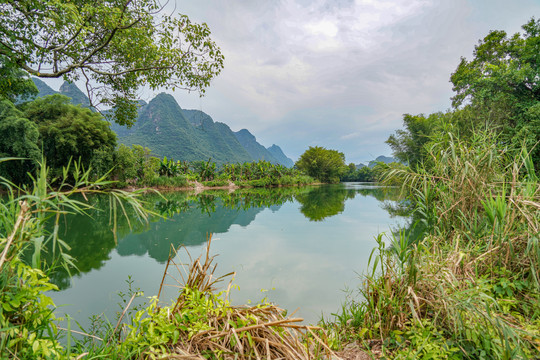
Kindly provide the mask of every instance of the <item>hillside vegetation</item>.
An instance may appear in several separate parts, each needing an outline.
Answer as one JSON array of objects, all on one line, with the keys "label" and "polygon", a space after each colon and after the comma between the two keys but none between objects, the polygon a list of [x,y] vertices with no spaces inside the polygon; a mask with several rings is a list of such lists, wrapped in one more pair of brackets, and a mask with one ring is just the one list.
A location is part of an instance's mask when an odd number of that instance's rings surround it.
[{"label": "hillside vegetation", "polygon": [[[128,146],[139,145],[149,148],[153,155],[161,158],[165,156],[184,161],[205,161],[210,158],[219,166],[228,163],[239,163],[263,160],[290,167],[295,163],[285,155],[279,146],[274,145],[268,149],[258,143],[255,137],[246,128],[234,133],[227,124],[215,121],[207,114],[199,110],[186,110],[181,108],[173,97],[169,94],[161,93],[149,102],[139,102],[137,121],[131,127],[123,126],[111,121],[111,129],[117,134],[118,142]],[[73,83],[64,83],[57,92],[52,89],[39,79],[33,78],[34,82],[39,90],[38,97],[59,93],[66,96],[70,97],[73,104],[85,107],[91,107],[87,96]]]}]

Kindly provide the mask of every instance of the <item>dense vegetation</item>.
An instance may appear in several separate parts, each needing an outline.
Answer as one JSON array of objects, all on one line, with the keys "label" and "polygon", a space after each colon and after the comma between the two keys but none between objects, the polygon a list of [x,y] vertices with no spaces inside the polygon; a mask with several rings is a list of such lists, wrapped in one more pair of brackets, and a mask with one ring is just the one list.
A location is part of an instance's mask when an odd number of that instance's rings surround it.
[{"label": "dense vegetation", "polygon": [[[396,232],[388,237],[390,244],[385,244],[383,233],[378,238],[379,245],[371,255],[370,267],[360,288],[362,299],[345,305],[333,324],[327,323],[339,341],[366,340],[370,351],[383,356],[398,359],[520,359],[537,358],[540,351],[540,195],[538,145],[540,134],[537,112],[540,105],[539,60],[540,22],[534,19],[523,26],[524,32],[508,38],[503,31],[493,31],[480,42],[471,61],[463,59],[451,78],[456,92],[453,111],[428,115],[404,115],[404,128],[388,139],[395,157],[408,164],[407,168],[393,168],[386,173],[387,178],[400,181],[414,220],[410,229]],[[413,228],[421,229],[420,234],[413,237]]]},{"label": "dense vegetation", "polygon": [[15,106],[10,100],[3,100],[0,104],[0,157],[11,157],[26,158],[19,160],[0,163],[0,171],[7,178],[17,183],[24,183],[29,181],[28,173],[33,173],[39,160],[44,156],[53,170],[52,176],[57,176],[70,161],[80,159],[80,165],[88,168],[91,164],[97,171],[101,171],[100,176],[113,166],[113,155],[116,144],[116,135],[110,130],[109,125],[100,115],[87,109],[72,105],[67,97],[60,95],[52,95]]},{"label": "dense vegetation", "polygon": [[331,183],[339,182],[339,178],[345,171],[345,158],[344,154],[335,150],[330,150],[316,145],[315,147],[309,147],[300,157],[295,166],[306,173],[310,176],[317,179],[322,182]]},{"label": "dense vegetation", "polygon": [[121,144],[118,149],[116,160],[116,166],[111,175],[119,181],[118,185],[123,188],[128,185],[162,187],[180,187],[193,186],[195,182],[199,182],[206,186],[226,186],[233,185],[241,187],[251,186],[256,187],[301,185],[313,183],[314,179],[293,168],[288,168],[282,165],[270,163],[266,161],[224,164],[220,167],[210,159],[206,161],[175,161],[174,159],[165,157],[161,160],[151,155],[151,151],[147,148],[137,145],[130,147]]},{"label": "dense vegetation", "polygon": [[390,165],[394,168],[403,167],[402,163],[392,162],[388,164],[381,162],[373,161],[375,162],[370,162],[370,166],[363,166],[357,167],[354,163],[350,163],[346,168],[342,174],[340,180],[344,182],[378,182],[382,180],[386,171]]},{"label": "dense vegetation", "polygon": [[208,25],[192,23],[186,15],[173,16],[161,14],[162,6],[158,0],[127,1],[123,0],[71,1],[41,0],[20,0],[0,2],[0,74],[0,97],[13,100],[32,87],[28,75],[44,78],[63,78],[70,81],[86,78],[90,102],[94,105],[104,104],[113,108],[112,119],[121,124],[132,124],[137,114],[136,91],[143,85],[155,88],[181,88],[203,92],[213,78],[221,72],[224,58],[219,49],[210,37]]}]

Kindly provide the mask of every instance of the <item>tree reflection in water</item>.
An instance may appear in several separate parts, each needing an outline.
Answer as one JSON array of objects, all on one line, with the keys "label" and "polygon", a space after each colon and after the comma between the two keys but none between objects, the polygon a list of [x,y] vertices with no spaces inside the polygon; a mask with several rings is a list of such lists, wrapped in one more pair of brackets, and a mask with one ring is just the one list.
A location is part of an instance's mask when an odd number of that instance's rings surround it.
[{"label": "tree reflection in water", "polygon": [[52,281],[62,289],[70,287],[70,276],[100,268],[110,259],[111,253],[115,248],[120,256],[140,255],[147,254],[157,261],[163,263],[167,261],[171,247],[188,246],[197,246],[203,244],[210,233],[226,233],[232,225],[247,226],[253,221],[258,213],[267,208],[277,211],[284,203],[297,201],[301,206],[300,212],[311,221],[320,221],[343,212],[346,201],[358,195],[374,197],[381,201],[398,199],[399,193],[396,189],[352,184],[339,184],[326,186],[274,188],[266,189],[238,189],[232,192],[225,190],[212,190],[197,194],[186,192],[168,192],[161,195],[147,194],[144,199],[155,212],[160,215],[150,219],[148,223],[137,222],[133,213],[126,209],[127,216],[117,216],[116,232],[114,232],[109,200],[106,196],[95,196],[90,198],[96,209],[86,216],[80,215],[67,215],[61,223],[59,231],[62,239],[71,247],[70,254],[76,261],[77,269],[57,269],[51,276]]}]

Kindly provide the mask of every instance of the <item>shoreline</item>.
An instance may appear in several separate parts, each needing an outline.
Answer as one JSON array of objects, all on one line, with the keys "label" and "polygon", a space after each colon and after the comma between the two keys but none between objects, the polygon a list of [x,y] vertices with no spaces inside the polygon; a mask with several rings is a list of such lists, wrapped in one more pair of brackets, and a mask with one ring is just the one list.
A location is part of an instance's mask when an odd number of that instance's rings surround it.
[{"label": "shoreline", "polygon": [[238,189],[263,188],[274,188],[289,187],[312,186],[318,186],[325,185],[325,183],[317,182],[306,184],[282,185],[272,185],[261,187],[257,187],[250,185],[243,186],[239,186],[232,182],[227,185],[215,186],[206,186],[201,183],[197,181],[190,181],[188,186],[134,186],[132,185],[120,188],[113,188],[117,190],[122,190],[130,192],[141,190],[151,191],[153,190],[161,192],[174,191],[192,191],[199,193],[203,191],[212,190],[225,190],[234,191]]}]

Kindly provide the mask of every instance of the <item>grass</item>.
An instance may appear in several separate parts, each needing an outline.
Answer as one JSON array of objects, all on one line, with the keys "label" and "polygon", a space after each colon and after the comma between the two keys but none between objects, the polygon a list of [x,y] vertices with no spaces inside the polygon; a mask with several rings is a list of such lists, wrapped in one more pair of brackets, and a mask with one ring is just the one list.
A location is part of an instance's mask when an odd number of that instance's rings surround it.
[{"label": "grass", "polygon": [[[0,358],[19,359],[64,358],[65,350],[59,341],[59,329],[56,324],[53,312],[54,304],[47,292],[57,289],[47,276],[55,267],[62,266],[68,270],[75,265],[68,252],[69,248],[57,230],[62,215],[69,213],[86,213],[93,208],[85,199],[90,194],[103,193],[100,189],[108,186],[111,182],[100,179],[94,182],[90,181],[90,170],[84,171],[77,162],[63,170],[63,176],[55,180],[53,189],[48,181],[49,175],[45,162],[42,162],[30,188],[21,188],[0,176],[0,185],[5,192],[0,205]],[[131,209],[132,218],[144,221],[152,213],[146,210],[138,199],[141,192],[130,193],[119,190],[108,191],[111,208],[125,213],[127,209]],[[21,260],[24,253],[32,255],[28,265]],[[117,218],[115,210],[111,218],[111,224],[115,227]],[[49,256],[44,256],[46,248],[51,248]],[[47,231],[48,225],[54,224],[53,231]]]},{"label": "grass", "polygon": [[[540,288],[539,284],[540,258],[540,186],[528,153],[524,150],[514,156],[499,148],[498,143],[489,133],[478,133],[466,142],[449,133],[438,135],[427,150],[431,157],[425,165],[416,171],[402,169],[390,172],[389,176],[402,179],[404,192],[411,195],[415,219],[423,224],[427,230],[418,240],[407,239],[406,231],[391,235],[387,246],[382,235],[378,237],[379,246],[372,253],[369,270],[360,289],[362,299],[346,307],[334,323],[327,326],[344,341],[353,338],[360,341],[378,339],[383,345],[383,356],[401,359],[423,358],[436,359],[532,359],[540,353]],[[354,326],[343,326],[343,320],[355,318]]]}]

